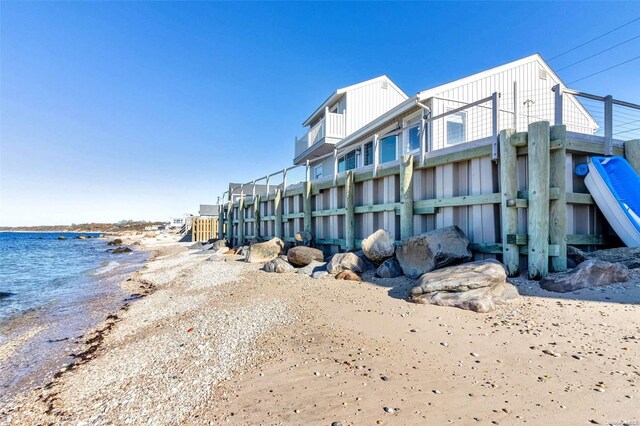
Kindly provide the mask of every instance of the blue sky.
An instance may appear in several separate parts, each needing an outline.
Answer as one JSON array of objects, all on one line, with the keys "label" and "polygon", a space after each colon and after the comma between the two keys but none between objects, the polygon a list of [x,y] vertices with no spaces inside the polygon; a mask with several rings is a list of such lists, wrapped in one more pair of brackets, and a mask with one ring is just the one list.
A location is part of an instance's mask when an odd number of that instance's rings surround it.
[{"label": "blue sky", "polygon": [[[409,94],[538,52],[547,59],[639,16],[639,3],[539,3],[325,3],[13,2],[0,2],[0,225],[58,224],[129,219],[163,219],[186,212],[196,213],[199,203],[214,203],[229,181],[246,181],[292,164],[294,137],[304,134],[301,123],[335,89],[386,73]],[[574,88],[639,103],[640,99],[640,60],[577,83]],[[566,83],[639,55],[640,38],[559,73]],[[556,69],[640,34],[640,20],[595,42],[550,62]]]}]

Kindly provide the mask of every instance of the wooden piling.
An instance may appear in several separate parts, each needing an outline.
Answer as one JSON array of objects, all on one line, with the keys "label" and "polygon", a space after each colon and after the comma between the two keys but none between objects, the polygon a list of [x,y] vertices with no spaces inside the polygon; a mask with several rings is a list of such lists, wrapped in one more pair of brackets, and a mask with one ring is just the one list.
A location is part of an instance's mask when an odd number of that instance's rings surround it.
[{"label": "wooden piling", "polygon": [[233,246],[233,201],[228,202],[227,213],[227,227],[226,231],[227,233],[227,237],[226,237],[229,244]]},{"label": "wooden piling", "polygon": [[242,246],[243,244],[244,246],[244,218],[245,214],[244,209],[244,197],[241,197],[238,204],[238,233],[237,231],[238,237],[238,245]]},{"label": "wooden piling", "polygon": [[624,155],[626,159],[639,175],[640,173],[640,139],[635,140],[631,140],[624,143]]},{"label": "wooden piling", "polygon": [[224,209],[223,205],[219,205],[218,224],[218,239],[223,239],[224,237]]},{"label": "wooden piling", "polygon": [[566,190],[566,149],[565,145],[566,135],[566,125],[552,126],[550,132],[550,139],[561,142],[561,147],[557,149],[552,150],[550,154],[550,175],[549,186],[553,188],[558,188],[558,198],[550,201],[549,220],[549,243],[558,246],[559,255],[551,257],[551,272],[562,272],[567,270],[567,213]]},{"label": "wooden piling", "polygon": [[259,241],[261,237],[261,215],[260,211],[261,201],[261,196],[257,194],[254,198],[254,205],[253,203],[254,211],[254,239]]},{"label": "wooden piling", "polygon": [[413,216],[414,212],[413,203],[413,155],[406,155],[402,157],[400,164],[400,235],[401,239],[410,238],[413,234]]},{"label": "wooden piling", "polygon": [[283,238],[283,234],[282,230],[283,224],[282,217],[283,213],[282,202],[282,193],[280,189],[276,189],[274,201],[274,213],[275,217],[274,232],[274,236],[279,238]]},{"label": "wooden piling", "polygon": [[311,235],[312,211],[312,204],[311,183],[308,179],[307,181],[303,183],[303,215],[303,230]]},{"label": "wooden piling", "polygon": [[550,170],[550,133],[549,122],[543,121],[529,124],[528,129],[528,212],[528,278],[538,280],[548,275],[549,235],[549,192]]},{"label": "wooden piling", "polygon": [[345,208],[346,212],[345,217],[345,250],[350,251],[355,250],[355,188],[353,176],[353,172],[349,170],[346,174],[345,185]]},{"label": "wooden piling", "polygon": [[512,129],[501,130],[499,137],[500,161],[501,214],[502,236],[502,245],[503,263],[507,271],[507,275],[511,277],[519,275],[519,249],[518,245],[509,243],[508,235],[516,235],[518,224],[518,210],[516,206],[517,192],[517,149],[516,145],[512,143],[512,138],[516,132]]}]

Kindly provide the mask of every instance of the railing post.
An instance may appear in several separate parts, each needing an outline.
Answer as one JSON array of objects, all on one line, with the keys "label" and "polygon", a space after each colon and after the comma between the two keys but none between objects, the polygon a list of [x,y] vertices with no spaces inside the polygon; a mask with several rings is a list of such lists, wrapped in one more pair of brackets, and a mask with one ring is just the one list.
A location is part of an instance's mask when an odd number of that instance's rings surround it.
[{"label": "railing post", "polygon": [[284,196],[286,195],[287,181],[287,175],[288,169],[286,168],[284,169],[283,170],[283,181],[282,196]]},{"label": "railing post", "polygon": [[420,164],[423,165],[426,159],[426,133],[427,129],[426,128],[427,124],[426,122],[425,115],[423,114],[421,115],[420,136]]},{"label": "railing post", "polygon": [[566,239],[567,217],[566,190],[566,161],[567,163],[565,142],[566,136],[566,126],[562,125],[560,126],[555,126],[550,129],[550,139],[562,141],[560,148],[551,151],[550,156],[550,174],[549,187],[558,188],[559,193],[557,199],[550,201],[549,222],[549,240],[550,244],[557,245],[559,250],[558,256],[551,257],[551,272],[563,272],[567,270],[567,243]]},{"label": "railing post", "polygon": [[613,155],[613,99],[611,95],[609,95],[604,98],[604,116],[605,126],[604,135],[605,139],[604,154],[605,156],[609,156]]},{"label": "railing post", "polygon": [[310,181],[310,164],[309,160],[306,160],[306,168],[305,181]]},{"label": "railing post", "polygon": [[227,240],[231,246],[232,244],[233,246],[233,199],[232,196],[229,202],[228,201],[227,214]]},{"label": "railing post", "polygon": [[218,216],[218,239],[223,239],[224,237],[224,206],[220,204],[218,204],[219,211]]},{"label": "railing post", "polygon": [[549,251],[549,193],[550,171],[550,130],[548,121],[531,123],[528,127],[528,208],[527,214],[528,218],[528,278],[538,280],[548,275]]},{"label": "railing post", "polygon": [[268,199],[269,193],[269,185],[270,175],[267,175],[266,178],[266,196]]},{"label": "railing post", "polygon": [[334,148],[334,166],[333,181],[334,185],[337,184],[338,167],[338,163],[337,148]]},{"label": "railing post", "polygon": [[517,234],[518,222],[518,211],[516,206],[517,192],[517,148],[511,144],[511,136],[515,131],[512,129],[501,130],[499,138],[500,146],[500,170],[501,212],[503,263],[507,272],[507,275],[511,277],[519,275],[519,250],[518,245],[509,243],[509,235],[513,235]]},{"label": "railing post", "polygon": [[253,204],[254,211],[254,239],[259,241],[261,237],[261,216],[260,209],[261,201],[261,197],[262,196],[258,195],[254,197],[254,206]]},{"label": "railing post", "polygon": [[563,93],[560,84],[556,84],[552,89],[555,93],[554,100],[554,125],[561,125],[563,121]]},{"label": "railing post", "polygon": [[513,112],[514,116],[513,125],[513,131],[517,133],[518,118],[517,114],[518,106],[518,102],[517,83],[515,80],[513,83]]},{"label": "railing post", "polygon": [[276,189],[274,201],[274,213],[275,217],[274,232],[274,236],[279,238],[283,238],[282,231],[282,193],[280,189]]},{"label": "railing post", "polygon": [[312,209],[311,181],[308,179],[304,182],[302,198],[303,196],[303,230],[311,235]]},{"label": "railing post", "polygon": [[244,198],[242,195],[239,200],[238,209],[238,245],[242,246],[243,244],[244,246]]},{"label": "railing post", "polygon": [[413,164],[413,155],[405,155],[401,157],[400,168],[400,236],[402,240],[409,238],[413,235],[413,216],[414,212],[413,205],[413,173],[414,169]]},{"label": "railing post", "polygon": [[491,95],[492,115],[492,160],[496,160],[499,158],[498,145],[498,137],[499,115],[499,106],[498,101],[499,95],[496,91]]},{"label": "railing post", "polygon": [[349,170],[346,174],[345,185],[345,207],[346,211],[345,220],[345,250],[350,251],[355,250],[355,188],[354,184],[353,171]]},{"label": "railing post", "polygon": [[374,178],[378,175],[377,174],[379,163],[379,143],[378,134],[374,134],[373,139],[373,176]]}]

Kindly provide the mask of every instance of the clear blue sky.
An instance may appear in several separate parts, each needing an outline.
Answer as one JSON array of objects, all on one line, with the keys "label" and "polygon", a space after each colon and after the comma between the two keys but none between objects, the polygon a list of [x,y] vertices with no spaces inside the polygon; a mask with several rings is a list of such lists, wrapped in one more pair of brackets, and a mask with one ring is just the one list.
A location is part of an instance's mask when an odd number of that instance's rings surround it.
[{"label": "clear blue sky", "polygon": [[[229,181],[246,181],[292,164],[294,136],[303,134],[301,123],[334,89],[386,73],[409,94],[537,52],[547,59],[639,16],[639,3],[503,3],[326,3],[12,2],[0,2],[1,28],[0,225],[58,224],[127,219],[163,219],[186,212],[197,213],[198,203],[213,203]],[[576,84],[577,89],[640,102],[640,60]],[[567,82],[639,55],[640,38],[558,74]],[[557,69],[640,33],[640,21],[551,62]]]}]

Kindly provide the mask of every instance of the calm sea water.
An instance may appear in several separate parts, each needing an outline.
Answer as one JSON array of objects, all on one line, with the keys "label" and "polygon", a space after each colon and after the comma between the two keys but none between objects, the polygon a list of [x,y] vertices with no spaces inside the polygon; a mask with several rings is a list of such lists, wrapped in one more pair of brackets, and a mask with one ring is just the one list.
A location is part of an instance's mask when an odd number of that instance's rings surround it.
[{"label": "calm sea water", "polygon": [[[0,393],[8,394],[26,384],[45,377],[47,372],[59,367],[62,362],[67,362],[71,347],[81,343],[83,334],[104,319],[107,314],[118,309],[128,296],[118,285],[128,274],[137,269],[147,257],[146,252],[136,251],[126,254],[113,254],[108,252],[107,240],[98,238],[78,239],[78,235],[97,236],[99,234],[53,233],[14,233],[0,232],[0,303],[0,345],[13,347],[15,342],[19,342],[8,359],[0,359]],[[63,234],[67,240],[57,239]],[[30,335],[34,330],[38,330],[37,334]]]}]

